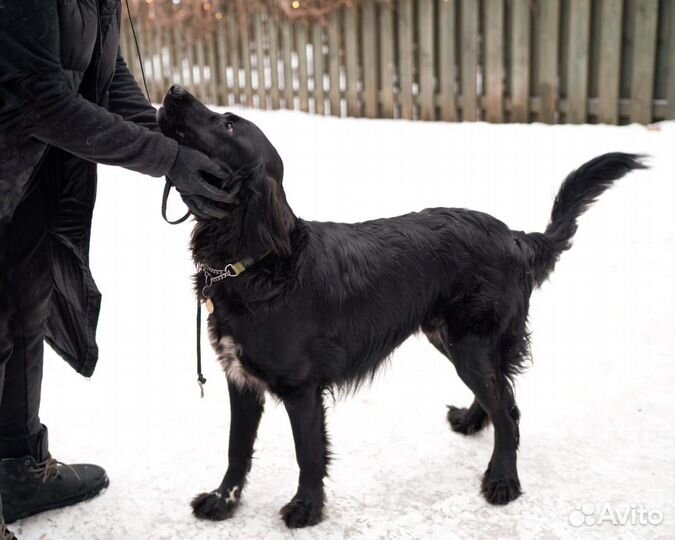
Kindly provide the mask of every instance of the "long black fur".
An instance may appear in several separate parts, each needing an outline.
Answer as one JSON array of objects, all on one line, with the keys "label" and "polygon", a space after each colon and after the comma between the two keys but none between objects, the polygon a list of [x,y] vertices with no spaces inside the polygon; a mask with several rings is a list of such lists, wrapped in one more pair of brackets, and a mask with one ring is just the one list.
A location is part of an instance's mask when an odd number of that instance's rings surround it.
[{"label": "long black fur", "polygon": [[228,206],[225,220],[197,220],[191,247],[195,262],[217,268],[251,257],[258,261],[237,278],[229,278],[205,289],[204,273],[197,273],[196,288],[200,297],[211,297],[216,311],[209,318],[210,335],[228,376],[232,414],[228,470],[220,488],[193,501],[195,515],[209,519],[229,518],[239,500],[250,462],[265,391],[283,401],[291,421],[300,473],[297,493],[281,513],[289,528],[315,524],[321,519],[324,502],[323,479],[327,473],[328,451],[323,395],[327,390],[352,388],[369,379],[396,348],[412,334],[421,330],[435,347],[452,361],[458,374],[476,396],[470,408],[450,407],[447,416],[453,430],[468,435],[481,430],[490,419],[495,429],[495,448],[482,481],[482,492],[489,502],[503,505],[521,494],[516,465],[520,414],[515,402],[512,381],[529,355],[527,324],[530,293],[551,273],[561,252],[569,248],[578,216],[617,179],[634,169],[644,168],[637,155],[610,153],[589,161],[566,178],[555,201],[550,223],[543,234],[513,231],[491,215],[466,209],[434,208],[393,218],[353,224],[306,221],[295,216],[283,192],[283,163],[273,146],[254,124],[232,114],[216,115],[185,91],[168,94],[159,118],[164,132],[210,155],[236,172],[220,187],[237,194],[237,203]]}]

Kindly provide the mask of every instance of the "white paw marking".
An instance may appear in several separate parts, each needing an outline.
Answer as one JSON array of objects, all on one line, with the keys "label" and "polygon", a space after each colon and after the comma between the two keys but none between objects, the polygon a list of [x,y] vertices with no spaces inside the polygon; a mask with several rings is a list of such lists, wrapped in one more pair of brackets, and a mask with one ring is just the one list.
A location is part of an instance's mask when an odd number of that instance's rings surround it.
[{"label": "white paw marking", "polygon": [[239,488],[239,486],[235,486],[229,490],[227,499],[226,500],[227,503],[236,503],[238,499],[237,491]]}]

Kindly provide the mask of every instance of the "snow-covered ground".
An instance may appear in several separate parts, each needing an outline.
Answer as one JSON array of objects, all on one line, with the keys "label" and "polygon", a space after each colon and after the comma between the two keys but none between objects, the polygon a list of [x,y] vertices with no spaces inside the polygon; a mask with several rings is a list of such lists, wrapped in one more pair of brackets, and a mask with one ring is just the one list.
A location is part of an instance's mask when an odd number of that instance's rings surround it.
[{"label": "snow-covered ground", "polygon": [[[451,432],[445,420],[446,404],[467,405],[472,398],[449,362],[422,338],[412,338],[401,347],[371,387],[329,407],[329,425],[335,457],[331,467],[325,521],[315,528],[289,533],[276,512],[295,492],[297,473],[290,427],[283,407],[269,400],[257,443],[257,455],[240,510],[229,522],[207,523],[191,517],[189,502],[194,494],[217,487],[225,470],[229,416],[225,380],[205,340],[206,397],[201,400],[195,378],[195,307],[190,278],[193,268],[187,248],[191,224],[169,227],[159,217],[162,182],[113,168],[102,167],[91,254],[93,270],[104,296],[99,332],[100,362],[94,378],[84,381],[49,351],[46,363],[42,420],[49,425],[52,453],[63,461],[91,460],[108,468],[111,487],[93,502],[18,522],[13,528],[21,540],[74,539],[101,540],[270,539],[635,538],[673,538],[675,531],[675,358],[674,245],[675,122],[655,128],[631,127],[458,124],[318,118],[297,113],[245,111],[267,133],[286,161],[285,189],[296,214],[309,219],[351,221],[394,215],[433,206],[460,206],[491,212],[515,229],[543,230],[558,186],[569,170],[600,153],[617,150],[651,154],[652,170],[628,175],[582,218],[573,250],[563,256],[551,280],[532,296],[533,367],[518,379],[517,397],[522,413],[519,467],[524,496],[505,507],[489,507],[479,494],[479,483],[492,449],[492,428],[470,439]],[[656,525],[639,525],[639,510],[649,510]],[[582,505],[596,524],[580,526]],[[625,516],[629,524],[613,526]]]}]

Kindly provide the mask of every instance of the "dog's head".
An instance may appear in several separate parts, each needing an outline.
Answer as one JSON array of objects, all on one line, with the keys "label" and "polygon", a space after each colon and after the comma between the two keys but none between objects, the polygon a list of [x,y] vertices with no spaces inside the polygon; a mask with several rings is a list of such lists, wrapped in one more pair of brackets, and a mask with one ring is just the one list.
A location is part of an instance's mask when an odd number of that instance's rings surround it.
[{"label": "dog's head", "polygon": [[265,250],[280,253],[288,253],[290,249],[290,233],[295,222],[295,218],[286,201],[282,186],[284,169],[282,160],[274,146],[260,129],[252,122],[232,113],[219,114],[210,110],[186,90],[177,84],[170,88],[157,115],[159,125],[163,133],[182,144],[203,152],[230,173],[224,184],[215,186],[236,195],[236,203],[223,205],[227,213],[230,226],[239,228],[238,234],[242,244],[238,249],[255,254]]},{"label": "dog's head", "polygon": [[236,174],[240,170],[251,169],[257,166],[263,166],[267,175],[280,184],[283,179],[283,162],[276,149],[261,130],[252,122],[232,113],[219,114],[210,110],[180,85],[173,85],[168,91],[158,112],[158,123],[163,133],[180,143],[201,151],[222,166]]}]

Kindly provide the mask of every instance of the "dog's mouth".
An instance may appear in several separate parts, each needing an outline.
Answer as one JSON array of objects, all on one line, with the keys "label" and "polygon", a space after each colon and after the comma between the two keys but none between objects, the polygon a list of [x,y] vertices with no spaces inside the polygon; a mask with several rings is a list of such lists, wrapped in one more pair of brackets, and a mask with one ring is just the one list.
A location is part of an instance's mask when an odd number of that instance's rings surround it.
[{"label": "dog's mouth", "polygon": [[184,143],[186,138],[186,127],[184,122],[178,113],[176,105],[171,103],[168,99],[168,95],[164,100],[163,106],[158,109],[157,114],[157,121],[160,128],[163,133],[181,143]]}]

